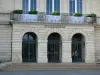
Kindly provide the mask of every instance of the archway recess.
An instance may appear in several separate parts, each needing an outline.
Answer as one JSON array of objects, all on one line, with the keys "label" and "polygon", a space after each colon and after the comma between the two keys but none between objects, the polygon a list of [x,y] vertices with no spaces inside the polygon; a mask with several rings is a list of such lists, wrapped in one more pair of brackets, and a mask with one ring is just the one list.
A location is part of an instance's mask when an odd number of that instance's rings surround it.
[{"label": "archway recess", "polygon": [[28,33],[25,33],[22,39],[22,61],[25,62],[36,62],[37,60],[36,61],[37,51],[36,53],[37,49],[37,35],[35,33],[31,32],[26,32]]},{"label": "archway recess", "polygon": [[85,60],[85,40],[83,35],[79,33],[75,34],[74,34],[72,38],[72,62],[84,62]]},{"label": "archway recess", "polygon": [[47,46],[48,52],[47,50],[48,55],[47,53],[48,61],[50,63],[57,63],[61,62],[61,51],[62,47],[61,44],[62,46],[61,36],[57,33],[51,33],[48,38],[48,42]]}]

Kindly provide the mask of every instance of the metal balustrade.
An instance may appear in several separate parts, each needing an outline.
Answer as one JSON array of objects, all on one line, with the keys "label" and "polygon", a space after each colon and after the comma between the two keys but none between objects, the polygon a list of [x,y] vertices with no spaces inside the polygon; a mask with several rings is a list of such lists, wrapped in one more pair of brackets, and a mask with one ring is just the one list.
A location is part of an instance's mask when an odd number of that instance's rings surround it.
[{"label": "metal balustrade", "polygon": [[[77,17],[75,16],[70,16],[65,14],[55,15],[47,15],[43,13],[39,13],[35,15],[31,14],[15,14],[13,15],[13,19],[14,21],[23,22],[36,22],[49,23],[58,23],[71,24],[96,24],[94,23],[88,23],[87,18],[86,16]],[[100,18],[97,18],[97,22],[95,23],[100,24],[99,20]]]},{"label": "metal balustrade", "polygon": [[0,19],[0,23],[4,24],[3,23],[5,24],[7,21],[7,25],[10,21],[14,20],[12,21],[23,22],[33,22],[48,23],[57,23],[72,24],[95,24],[100,25],[100,17],[97,17],[95,22],[88,22],[87,17],[85,15],[81,17],[70,16],[67,14],[62,14],[61,12],[61,14],[57,16],[58,15],[47,15],[44,13],[40,13],[39,11],[39,13],[35,15],[31,14],[7,14],[3,13],[5,14],[1,13],[0,14],[1,18]]}]

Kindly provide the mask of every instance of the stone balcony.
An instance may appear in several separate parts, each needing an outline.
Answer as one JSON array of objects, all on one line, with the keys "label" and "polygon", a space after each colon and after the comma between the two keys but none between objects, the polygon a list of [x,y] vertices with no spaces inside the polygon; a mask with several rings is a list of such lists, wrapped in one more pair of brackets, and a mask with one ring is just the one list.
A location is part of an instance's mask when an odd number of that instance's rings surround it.
[{"label": "stone balcony", "polygon": [[86,24],[87,22],[86,17],[84,16],[80,17],[70,16],[64,14],[58,15],[51,15],[39,14],[35,15],[31,14],[14,14],[13,19],[14,21],[23,22],[36,22],[49,23],[58,23],[71,24]]}]

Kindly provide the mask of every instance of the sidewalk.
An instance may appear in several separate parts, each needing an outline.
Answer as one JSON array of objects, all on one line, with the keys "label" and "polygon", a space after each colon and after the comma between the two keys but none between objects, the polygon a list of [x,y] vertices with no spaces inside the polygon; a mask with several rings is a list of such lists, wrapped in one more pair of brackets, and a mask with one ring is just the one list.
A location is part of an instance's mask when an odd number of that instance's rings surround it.
[{"label": "sidewalk", "polygon": [[38,63],[24,63],[20,64],[13,64],[7,68],[6,67],[5,71],[10,72],[24,71],[69,71],[73,70],[71,71],[75,70],[79,71],[80,70],[100,70],[100,64],[93,64],[79,63],[43,63],[45,64],[41,63],[42,64]]},{"label": "sidewalk", "polygon": [[0,65],[0,72],[5,71],[3,70],[12,64],[12,62],[1,62]]}]

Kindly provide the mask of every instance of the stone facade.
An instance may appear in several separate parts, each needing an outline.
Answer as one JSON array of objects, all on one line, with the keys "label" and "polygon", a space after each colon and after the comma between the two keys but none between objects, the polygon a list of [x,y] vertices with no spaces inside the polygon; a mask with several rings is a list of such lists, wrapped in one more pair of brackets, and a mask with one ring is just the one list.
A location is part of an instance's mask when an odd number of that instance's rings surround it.
[{"label": "stone facade", "polygon": [[[7,22],[9,18],[10,20],[10,16],[7,16],[3,15],[4,18],[0,18],[0,35],[1,33],[0,40],[0,60],[3,61],[7,61],[12,59],[13,63],[22,63],[22,39],[24,34],[28,32],[32,32],[36,34],[38,38],[38,42],[37,57],[37,63],[48,63],[47,52],[47,44],[48,40],[47,39],[50,34],[55,32],[59,34],[61,36],[62,44],[62,50],[61,59],[61,63],[72,63],[71,50],[71,46],[72,40],[71,40],[74,34],[81,33],[85,38],[85,63],[95,63],[99,62],[100,64],[100,24],[91,25],[91,24],[58,24],[60,23],[55,24],[43,23],[25,22],[14,22],[8,21],[12,23],[10,24],[2,24],[1,21],[5,22],[5,19],[8,19],[6,20]],[[10,13],[12,11],[16,9],[22,9],[22,0],[10,0],[8,1],[4,0],[0,0],[0,13]],[[99,18],[100,14],[100,8],[99,3],[100,5],[100,0],[83,0],[83,14],[95,13]],[[60,3],[60,12],[63,13],[69,13],[69,0],[61,0]],[[37,10],[40,12],[46,12],[46,0],[37,0]],[[2,14],[0,14],[1,17]]]},{"label": "stone facade", "polygon": [[[47,39],[50,34],[56,32],[60,34],[61,35],[62,43],[62,63],[67,63],[72,62],[71,53],[71,44],[72,40],[71,40],[73,35],[79,33],[83,34],[85,38],[85,44],[86,42],[85,49],[85,62],[88,63],[95,63],[95,47],[94,26],[90,25],[64,25],[64,27],[62,28],[58,28],[46,27],[44,26],[48,26],[46,25],[50,26],[48,25],[53,26],[49,24],[45,25],[44,24],[40,25],[39,23],[34,24],[32,23],[14,23],[13,26],[13,38],[12,42],[13,40],[12,51],[13,49],[12,54],[13,54],[12,57],[14,62],[21,63],[22,61],[22,38],[24,34],[28,32],[32,32],[36,34],[38,37],[38,55],[37,53],[38,57],[37,59],[38,61],[36,62],[41,63],[47,63],[47,41],[48,41]],[[92,37],[89,37],[90,36]]]},{"label": "stone facade", "polygon": [[11,50],[11,35],[12,37],[11,33],[12,29],[10,25],[2,25],[4,24],[0,25],[0,36],[1,34],[0,39],[0,63],[1,61],[5,62],[3,61],[7,61],[11,60],[11,53],[12,55]]}]

